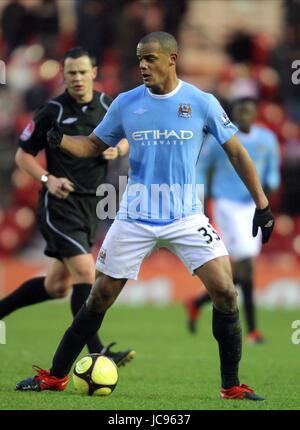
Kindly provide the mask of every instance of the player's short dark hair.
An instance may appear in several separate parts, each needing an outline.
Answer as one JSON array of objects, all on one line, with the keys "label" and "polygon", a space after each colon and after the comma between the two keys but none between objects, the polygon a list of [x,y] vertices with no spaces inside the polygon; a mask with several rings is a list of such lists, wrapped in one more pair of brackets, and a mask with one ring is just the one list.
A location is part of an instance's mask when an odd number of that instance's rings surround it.
[{"label": "player's short dark hair", "polygon": [[153,42],[157,42],[160,46],[163,51],[170,53],[177,53],[178,51],[178,45],[176,40],[175,37],[170,34],[166,32],[160,31],[156,32],[152,32],[148,34],[141,39],[139,43],[141,44],[145,44]]},{"label": "player's short dark hair", "polygon": [[67,58],[69,58],[76,59],[81,57],[86,56],[89,58],[91,63],[93,67],[96,65],[96,61],[94,57],[86,50],[83,48],[79,46],[78,47],[74,47],[68,50],[64,55],[62,61],[63,66]]}]

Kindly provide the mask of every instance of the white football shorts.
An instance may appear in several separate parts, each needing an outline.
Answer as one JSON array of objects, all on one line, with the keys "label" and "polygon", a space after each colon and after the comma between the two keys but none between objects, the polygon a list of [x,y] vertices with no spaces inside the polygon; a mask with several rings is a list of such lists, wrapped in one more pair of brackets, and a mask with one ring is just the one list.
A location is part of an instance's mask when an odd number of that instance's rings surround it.
[{"label": "white football shorts", "polygon": [[261,247],[261,233],[260,229],[255,239],[252,235],[252,223],[255,210],[255,206],[254,202],[243,203],[221,198],[214,200],[214,219],[217,228],[223,239],[230,256],[235,262],[247,258],[251,258],[256,256],[260,253]]},{"label": "white football shorts", "polygon": [[226,248],[222,240],[210,224],[208,218],[202,214],[196,214],[188,217],[176,220],[169,224],[161,226],[155,226],[138,222],[132,222],[116,219],[111,226],[105,238],[98,255],[96,263],[96,269],[105,274],[115,278],[137,279],[141,264],[144,258],[148,255],[155,249],[163,247],[167,248],[179,257],[191,273],[196,269],[211,260],[221,256],[228,255]]}]

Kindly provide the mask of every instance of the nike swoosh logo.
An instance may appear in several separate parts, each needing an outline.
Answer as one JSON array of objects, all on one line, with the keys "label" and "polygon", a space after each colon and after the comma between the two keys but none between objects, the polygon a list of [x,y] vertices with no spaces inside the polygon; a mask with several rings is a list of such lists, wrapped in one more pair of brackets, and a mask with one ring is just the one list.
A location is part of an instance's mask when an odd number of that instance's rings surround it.
[{"label": "nike swoosh logo", "polygon": [[274,222],[275,221],[271,220],[269,222],[268,220],[268,224],[267,222],[264,227],[268,228],[273,226]]}]

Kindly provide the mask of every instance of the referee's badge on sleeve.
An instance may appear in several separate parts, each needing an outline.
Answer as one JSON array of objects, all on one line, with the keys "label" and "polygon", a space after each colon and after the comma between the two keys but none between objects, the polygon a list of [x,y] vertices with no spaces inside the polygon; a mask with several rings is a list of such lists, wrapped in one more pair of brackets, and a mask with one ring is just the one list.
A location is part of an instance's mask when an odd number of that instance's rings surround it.
[{"label": "referee's badge on sleeve", "polygon": [[32,119],[26,126],[22,132],[20,136],[20,138],[22,141],[26,141],[30,138],[33,133],[35,129],[35,123]]}]

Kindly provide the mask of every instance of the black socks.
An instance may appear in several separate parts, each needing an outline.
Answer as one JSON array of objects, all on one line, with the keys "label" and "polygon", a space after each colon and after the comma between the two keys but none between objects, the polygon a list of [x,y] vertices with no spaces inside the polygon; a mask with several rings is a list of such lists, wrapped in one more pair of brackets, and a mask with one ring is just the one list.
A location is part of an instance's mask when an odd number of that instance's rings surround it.
[{"label": "black socks", "polygon": [[39,277],[30,279],[22,284],[19,288],[9,295],[0,301],[0,319],[8,315],[17,309],[38,303],[43,302],[52,298],[46,290],[44,285],[45,281],[45,277]]},{"label": "black socks", "polygon": [[[71,298],[71,308],[73,316],[75,316],[87,299],[92,288],[92,284],[84,283],[74,284],[72,293]],[[90,353],[100,353],[104,346],[101,342],[97,334],[93,335],[87,342],[87,346]]]},{"label": "black socks", "polygon": [[[253,292],[253,280],[245,280],[241,281],[239,280],[235,280],[235,284],[237,284],[240,286],[243,297],[243,303],[248,332],[254,331],[256,327],[255,314],[255,308]],[[194,303],[197,308],[201,308],[205,304],[211,301],[210,295],[206,292],[199,297],[195,299]]]},{"label": "black socks", "polygon": [[65,333],[55,353],[50,374],[58,378],[63,378],[69,373],[74,362],[89,339],[96,334],[101,325],[105,313],[97,313],[88,309],[85,303],[75,317],[72,324]]},{"label": "black socks", "polygon": [[242,345],[242,339],[241,328],[238,311],[231,313],[222,313],[213,307],[213,334],[219,345],[219,351],[221,370],[222,388],[229,388],[236,385],[239,385],[238,368],[241,357]]}]

